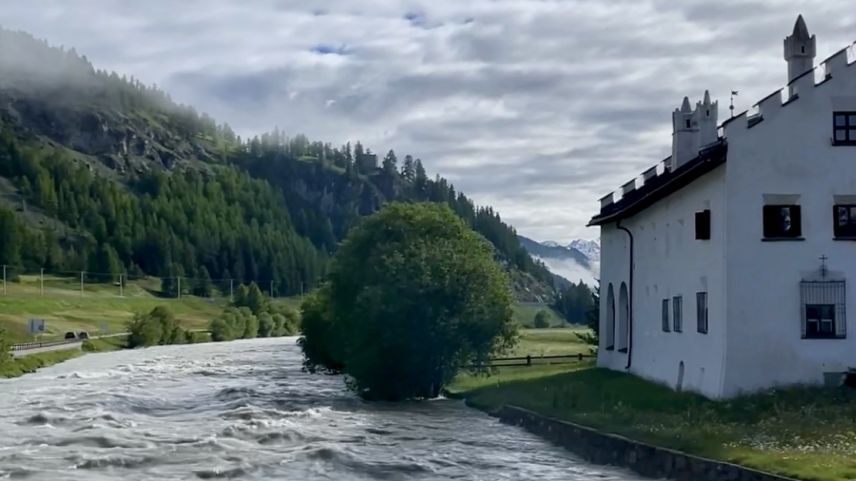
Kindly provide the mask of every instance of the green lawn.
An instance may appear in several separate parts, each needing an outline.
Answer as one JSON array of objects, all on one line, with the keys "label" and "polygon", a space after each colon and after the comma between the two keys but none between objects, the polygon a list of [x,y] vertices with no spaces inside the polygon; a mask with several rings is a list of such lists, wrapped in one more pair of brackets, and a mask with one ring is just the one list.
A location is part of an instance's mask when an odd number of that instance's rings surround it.
[{"label": "green lawn", "polygon": [[530,303],[526,303],[518,302],[513,305],[513,318],[520,326],[529,327],[533,326],[535,315],[541,310],[547,311],[550,324],[551,327],[559,327],[568,326],[567,322],[563,319],[561,315],[554,310],[548,304]]},{"label": "green lawn", "polygon": [[759,394],[722,402],[712,401],[691,393],[677,393],[667,388],[624,373],[594,368],[589,361],[581,364],[502,368],[490,377],[462,375],[448,388],[449,392],[466,397],[472,405],[488,411],[495,410],[505,404],[517,405],[546,415],[564,419],[647,442],[711,458],[724,460],[806,480],[839,481],[856,479],[856,392],[847,389],[795,388]]},{"label": "green lawn", "polygon": [[591,347],[581,342],[577,334],[585,333],[588,329],[579,327],[567,327],[563,328],[533,329],[520,329],[520,339],[512,354],[516,356],[523,356],[530,355],[534,357],[549,355],[579,354],[580,353],[587,354],[591,353]]},{"label": "green lawn", "polygon": [[211,319],[221,312],[226,303],[226,298],[214,299],[185,296],[180,299],[159,297],[157,290],[160,284],[159,280],[152,278],[128,283],[121,297],[118,286],[111,283],[97,284],[85,284],[81,295],[79,282],[69,278],[46,277],[42,296],[38,276],[21,276],[20,282],[8,282],[5,296],[0,290],[0,323],[12,342],[24,342],[33,340],[26,330],[28,318],[41,318],[46,320],[47,333],[41,336],[46,339],[62,337],[65,332],[86,330],[92,334],[98,334],[102,323],[106,323],[109,332],[124,332],[127,321],[137,312],[147,312],[159,305],[164,305],[171,309],[183,327],[190,329],[206,329]]}]

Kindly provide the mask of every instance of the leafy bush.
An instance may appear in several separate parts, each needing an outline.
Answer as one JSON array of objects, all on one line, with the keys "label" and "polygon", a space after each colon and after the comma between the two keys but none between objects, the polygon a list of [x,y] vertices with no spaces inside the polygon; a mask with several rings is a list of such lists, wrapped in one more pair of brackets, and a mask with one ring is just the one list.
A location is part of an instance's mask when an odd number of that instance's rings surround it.
[{"label": "leafy bush", "polygon": [[252,338],[258,336],[258,320],[248,307],[227,307],[221,314],[211,322],[210,327],[212,340],[216,342],[228,341],[243,338]]},{"label": "leafy bush", "polygon": [[262,312],[258,317],[258,337],[270,337],[276,334],[275,322],[271,314],[267,312]]},{"label": "leafy bush", "polygon": [[516,340],[516,329],[512,321],[512,298],[507,275],[493,258],[493,250],[485,240],[470,229],[446,205],[393,203],[386,206],[350,232],[335,257],[330,270],[330,283],[307,298],[302,307],[302,346],[306,368],[348,373],[350,387],[364,397],[391,400],[435,397],[463,365],[484,365],[490,356],[510,349]]},{"label": "leafy bush", "polygon": [[81,349],[85,352],[96,352],[99,350],[98,349],[92,341],[88,339],[87,339],[83,341],[81,345]]},{"label": "leafy bush", "polygon": [[128,346],[132,348],[159,345],[179,344],[184,342],[185,334],[178,324],[172,312],[164,306],[157,306],[147,314],[137,313],[128,324],[127,329],[129,333]]},{"label": "leafy bush", "polygon": [[547,311],[542,309],[537,312],[534,318],[533,322],[533,326],[540,329],[544,328],[548,328],[550,326],[549,315]]}]

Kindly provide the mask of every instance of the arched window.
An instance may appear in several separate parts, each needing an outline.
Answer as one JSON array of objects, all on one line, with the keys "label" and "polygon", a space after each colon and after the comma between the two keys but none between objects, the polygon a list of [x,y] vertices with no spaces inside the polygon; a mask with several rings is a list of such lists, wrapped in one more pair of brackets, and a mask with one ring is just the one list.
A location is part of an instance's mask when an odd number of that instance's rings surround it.
[{"label": "arched window", "polygon": [[606,349],[613,349],[615,344],[615,302],[613,285],[609,283],[606,301],[606,324],[605,328],[606,338]]},{"label": "arched window", "polygon": [[628,329],[629,307],[628,292],[627,285],[622,282],[619,295],[619,318],[617,334],[617,349],[622,350],[627,350],[628,346]]}]

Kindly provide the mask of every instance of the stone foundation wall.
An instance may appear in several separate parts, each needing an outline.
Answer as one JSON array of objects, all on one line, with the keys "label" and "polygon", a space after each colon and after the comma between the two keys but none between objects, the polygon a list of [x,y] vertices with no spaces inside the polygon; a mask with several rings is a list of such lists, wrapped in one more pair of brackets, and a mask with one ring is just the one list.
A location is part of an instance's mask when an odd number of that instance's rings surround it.
[{"label": "stone foundation wall", "polygon": [[770,474],[728,463],[697,457],[680,452],[634,441],[617,435],[609,434],[568,422],[543,416],[519,407],[505,406],[496,415],[502,422],[519,426],[569,450],[592,463],[617,466],[627,468],[643,476],[661,479],[665,478],[683,481],[794,481],[793,479]]}]

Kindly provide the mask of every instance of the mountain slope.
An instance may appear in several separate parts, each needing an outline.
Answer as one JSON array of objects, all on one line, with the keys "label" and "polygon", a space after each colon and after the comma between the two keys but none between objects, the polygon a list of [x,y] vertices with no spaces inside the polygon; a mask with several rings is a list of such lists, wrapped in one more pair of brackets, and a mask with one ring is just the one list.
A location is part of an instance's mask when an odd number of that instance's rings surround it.
[{"label": "mountain slope", "polygon": [[25,269],[86,270],[90,275],[141,274],[193,277],[181,287],[202,293],[227,280],[272,282],[279,294],[300,293],[323,276],[328,258],[351,227],[389,201],[443,201],[495,247],[496,256],[510,271],[519,299],[545,301],[554,293],[548,269],[529,256],[512,230],[492,209],[477,207],[443,178],[429,179],[420,160],[405,155],[401,162],[391,150],[378,168],[375,155],[358,143],[338,148],[300,136],[289,138],[277,131],[242,141],[229,128],[172,101],[166,93],[115,74],[99,71],[75,52],[56,49],[26,34],[0,30],[0,228],[0,263]]},{"label": "mountain slope", "polygon": [[[574,241],[567,246],[562,246],[558,243],[549,241],[541,243],[523,236],[518,236],[523,247],[534,257],[545,264],[551,272],[573,283],[581,281],[590,286],[595,286],[596,278],[599,274],[599,247],[596,243],[592,244],[587,241]],[[560,281],[561,286],[566,285]]]}]

